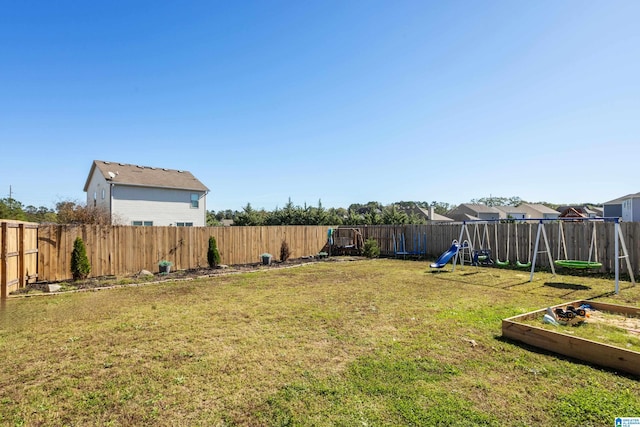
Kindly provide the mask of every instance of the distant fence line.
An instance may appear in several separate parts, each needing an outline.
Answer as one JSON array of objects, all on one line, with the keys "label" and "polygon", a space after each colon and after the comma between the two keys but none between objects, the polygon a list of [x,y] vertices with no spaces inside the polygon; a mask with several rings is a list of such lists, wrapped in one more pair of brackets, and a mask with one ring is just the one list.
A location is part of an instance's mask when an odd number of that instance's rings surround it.
[{"label": "distant fence line", "polygon": [[[2,254],[0,269],[0,282],[4,284],[5,292],[10,292],[30,280],[51,281],[71,279],[70,262],[74,239],[80,236],[84,241],[91,266],[91,277],[128,275],[138,273],[142,268],[156,273],[160,259],[172,262],[175,269],[189,269],[207,266],[207,250],[209,236],[216,237],[222,263],[232,265],[258,263],[262,253],[270,253],[278,261],[282,241],[287,241],[292,258],[314,255],[327,250],[327,226],[191,227],[134,227],[130,226],[56,225],[19,224],[9,221],[3,222],[0,243]],[[451,241],[460,237],[461,224],[429,224],[425,225],[395,225],[351,226],[360,230],[364,239],[373,238],[378,242],[383,256],[395,256],[394,245],[403,235],[406,252],[416,252],[416,243],[420,241],[422,257],[434,259],[451,246]],[[513,264],[517,260],[524,262],[530,259],[538,225],[525,223],[511,224],[488,224],[486,235],[483,224],[468,224],[469,229],[475,248],[484,239],[484,247],[492,250],[493,256],[503,261],[508,258]],[[614,268],[614,224],[601,222],[565,222],[563,226],[569,259],[587,260],[592,233],[595,224],[598,259],[603,265],[601,272],[611,272]],[[633,269],[637,273],[640,263],[640,223],[630,222],[620,224]],[[559,230],[557,223],[546,223],[545,228],[548,236],[553,259],[558,259]],[[538,265],[548,267],[547,255],[539,254]],[[425,236],[426,252],[423,244]]]}]

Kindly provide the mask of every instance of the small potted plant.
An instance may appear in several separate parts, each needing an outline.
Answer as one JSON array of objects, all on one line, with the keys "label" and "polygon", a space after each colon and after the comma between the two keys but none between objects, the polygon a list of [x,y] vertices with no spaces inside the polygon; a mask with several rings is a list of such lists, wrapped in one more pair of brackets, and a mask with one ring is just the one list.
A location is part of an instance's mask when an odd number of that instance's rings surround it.
[{"label": "small potted plant", "polygon": [[270,265],[271,263],[271,261],[272,255],[268,253],[263,253],[262,255],[261,253],[262,264],[265,265]]},{"label": "small potted plant", "polygon": [[172,263],[169,261],[165,260],[161,260],[158,265],[159,265],[159,269],[160,273],[168,274],[170,272]]}]

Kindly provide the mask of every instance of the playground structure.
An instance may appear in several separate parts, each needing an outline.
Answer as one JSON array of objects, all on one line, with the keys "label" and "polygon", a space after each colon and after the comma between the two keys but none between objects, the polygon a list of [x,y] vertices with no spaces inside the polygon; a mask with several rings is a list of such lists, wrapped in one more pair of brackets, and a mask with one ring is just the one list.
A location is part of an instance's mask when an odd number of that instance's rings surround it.
[{"label": "playground structure", "polygon": [[401,256],[404,258],[407,256],[415,256],[417,257],[426,256],[427,246],[427,240],[426,231],[421,234],[414,233],[410,247],[408,249],[404,231],[397,234],[393,234],[393,249],[395,257]]},{"label": "playground structure", "polygon": [[362,232],[360,228],[348,227],[342,227],[334,229],[329,229],[327,235],[328,247],[328,253],[330,256],[341,255],[346,255],[357,256],[362,255],[362,251],[364,247],[364,241]]},{"label": "playground structure", "polygon": [[[598,261],[595,222],[606,222],[613,223],[615,294],[619,293],[620,262],[624,259],[628,274],[633,285],[635,285],[635,280],[626,244],[620,229],[619,218],[585,218],[579,220],[584,223],[594,222],[590,238],[588,259],[569,259],[563,225],[564,219],[509,219],[507,223],[507,231],[512,223],[516,233],[516,261],[514,265],[520,268],[531,268],[529,281],[533,281],[536,264],[539,254],[546,254],[552,274],[556,274],[555,267],[571,268],[584,270],[601,268],[603,264]],[[436,262],[430,264],[431,268],[443,268],[449,260],[453,261],[452,272],[459,262],[462,267],[466,263],[473,265],[492,265],[505,266],[510,264],[509,255],[509,233],[507,233],[507,257],[504,261],[498,260],[497,253],[500,242],[498,238],[497,224],[506,220],[480,220],[462,222],[459,238],[453,241],[451,248],[441,255]],[[520,248],[517,236],[519,226],[524,223],[529,225],[528,252],[526,263],[520,261]],[[554,260],[545,225],[550,222],[558,223],[558,247],[556,259]],[[490,223],[497,227],[494,231],[496,254],[496,260],[492,260],[488,229]],[[532,251],[532,231],[534,223],[538,223],[534,246]],[[473,234],[469,229],[473,225]],[[569,221],[577,221],[574,217]]]},{"label": "playground structure", "polygon": [[[430,267],[436,269],[440,269],[444,267],[453,257],[457,255],[461,247],[457,240],[454,240],[451,247],[440,256],[434,263],[430,264]],[[469,245],[466,242],[464,243]]]}]

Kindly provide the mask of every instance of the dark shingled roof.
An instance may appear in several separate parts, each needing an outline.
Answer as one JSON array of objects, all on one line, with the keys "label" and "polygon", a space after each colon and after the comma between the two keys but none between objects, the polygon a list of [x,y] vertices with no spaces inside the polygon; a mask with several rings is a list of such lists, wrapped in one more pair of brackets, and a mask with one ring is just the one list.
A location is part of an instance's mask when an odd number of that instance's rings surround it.
[{"label": "dark shingled roof", "polygon": [[207,192],[208,188],[188,171],[175,170],[171,169],[142,166],[113,162],[94,160],[90,173],[83,191],[87,191],[90,179],[96,169],[100,172],[107,181],[117,184],[134,186],[190,190]]},{"label": "dark shingled roof", "polygon": [[604,203],[605,205],[609,205],[622,204],[623,201],[628,199],[640,197],[640,191],[639,193],[629,194],[625,196],[614,199]]}]

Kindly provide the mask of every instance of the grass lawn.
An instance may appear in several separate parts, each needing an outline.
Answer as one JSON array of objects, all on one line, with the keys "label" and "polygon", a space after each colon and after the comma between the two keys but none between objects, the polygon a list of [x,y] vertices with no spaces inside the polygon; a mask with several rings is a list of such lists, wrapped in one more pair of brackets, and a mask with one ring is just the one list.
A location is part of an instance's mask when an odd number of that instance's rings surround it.
[{"label": "grass lawn", "polygon": [[640,306],[640,285],[631,289],[625,281],[618,296],[610,295],[614,281],[585,276],[573,277],[538,273],[530,284],[528,272],[474,267],[432,274],[426,262],[394,260],[370,260],[354,262],[323,262],[301,267],[91,292],[9,299],[0,310],[0,425],[98,425],[102,426],[159,425],[322,425],[366,426],[389,425],[484,425],[507,426],[554,425],[612,426],[617,416],[640,417],[640,383],[637,379],[501,339],[501,319],[567,301],[592,298],[624,305]]}]

